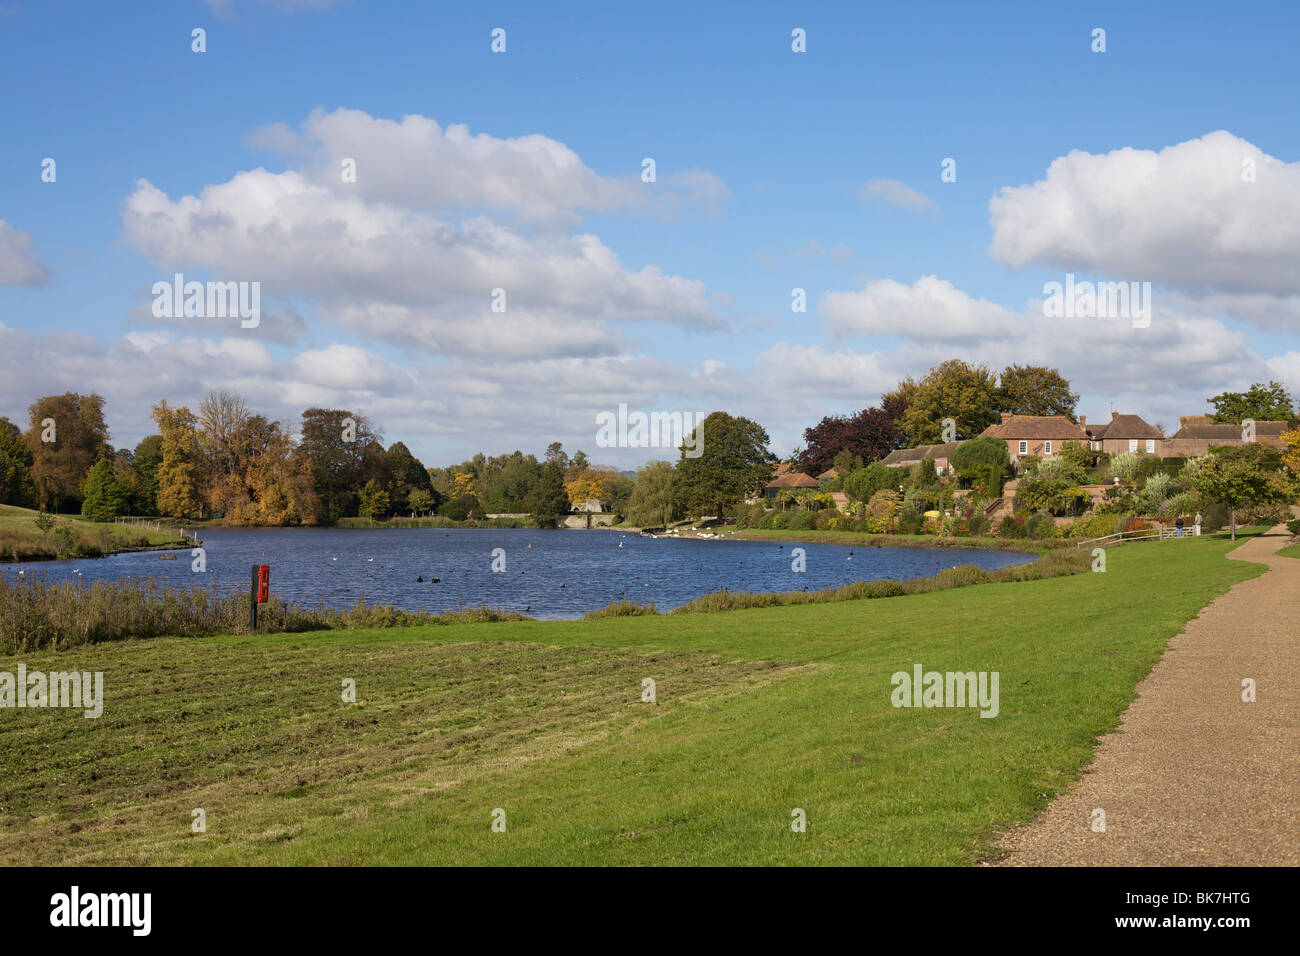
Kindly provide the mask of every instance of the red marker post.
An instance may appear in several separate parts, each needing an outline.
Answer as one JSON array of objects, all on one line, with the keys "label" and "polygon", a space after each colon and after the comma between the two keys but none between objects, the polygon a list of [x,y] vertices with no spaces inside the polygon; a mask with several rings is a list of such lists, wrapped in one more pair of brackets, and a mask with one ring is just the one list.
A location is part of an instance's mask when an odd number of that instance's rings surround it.
[{"label": "red marker post", "polygon": [[269,581],[270,569],[269,565],[252,565],[250,583],[250,611],[249,624],[250,630],[257,630],[257,606],[261,603],[266,603],[269,599]]}]

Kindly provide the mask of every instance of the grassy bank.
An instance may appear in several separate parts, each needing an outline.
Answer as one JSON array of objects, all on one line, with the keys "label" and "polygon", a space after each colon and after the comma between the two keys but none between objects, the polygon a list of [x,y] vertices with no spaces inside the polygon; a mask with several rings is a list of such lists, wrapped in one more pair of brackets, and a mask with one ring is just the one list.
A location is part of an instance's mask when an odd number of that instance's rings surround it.
[{"label": "grassy bank", "polygon": [[992,537],[943,537],[932,535],[869,534],[865,533],[819,530],[800,531],[756,529],[733,530],[729,528],[717,529],[728,533],[729,540],[750,540],[852,545],[864,547],[903,547],[941,549],[979,548],[977,549],[1039,553],[1074,546],[1075,542],[1063,539],[1008,539]]},{"label": "grassy bank", "polygon": [[51,515],[55,526],[44,532],[37,525],[39,511],[0,504],[0,561],[51,560],[61,558],[91,558],[122,552],[189,547],[193,542],[173,529],[158,531],[122,524],[97,523],[69,515]]},{"label": "grassy bank", "polygon": [[[0,863],[966,864],[978,860],[1001,829],[1027,820],[1076,775],[1099,735],[1109,731],[1170,638],[1213,597],[1264,567],[1223,559],[1232,543],[1210,537],[1114,549],[1106,572],[981,585],[880,601],[849,601],[704,614],[609,617],[580,622],[535,622],[121,642],[21,657],[28,669],[104,671],[105,711],[97,721],[66,710],[0,710]],[[895,709],[889,676],[918,662],[927,670],[999,671],[1000,713],[984,720],[975,709]],[[207,832],[190,831],[195,807],[206,811]],[[807,812],[807,833],[791,832],[795,808]],[[343,703],[339,687],[355,679],[357,703]],[[656,680],[656,702],[642,701],[645,678]],[[507,815],[505,832],[490,829],[497,808]],[[0,670],[14,671],[20,658],[5,657]]]}]

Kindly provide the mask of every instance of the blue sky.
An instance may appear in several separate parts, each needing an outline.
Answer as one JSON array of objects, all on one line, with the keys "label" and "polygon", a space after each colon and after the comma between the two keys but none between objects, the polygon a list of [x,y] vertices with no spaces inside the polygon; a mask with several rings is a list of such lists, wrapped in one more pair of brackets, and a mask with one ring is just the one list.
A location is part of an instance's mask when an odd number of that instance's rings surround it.
[{"label": "blue sky", "polygon": [[[595,413],[611,408],[726,410],[760,420],[784,454],[822,414],[853,412],[947,357],[1055,365],[1076,384],[1090,419],[1116,408],[1176,428],[1178,415],[1203,412],[1205,396],[1272,376],[1300,392],[1300,280],[1285,267],[1300,254],[1300,149],[1292,3],[852,4],[570,5],[288,2],[49,3],[0,2],[0,129],[0,413],[25,423],[27,404],[42,393],[95,389],[106,397],[115,444],[133,444],[150,431],[148,407],[160,398],[193,407],[209,388],[234,387],[269,415],[292,420],[309,403],[359,408],[433,465],[477,451],[541,451],[553,437],[623,468],[668,453],[594,448]],[[192,278],[261,281],[266,323],[248,330],[203,319],[152,321],[150,286],[177,270]],[[1035,301],[1068,271],[1087,278],[1153,282],[1155,309],[1150,329],[1097,319],[1049,325]],[[329,173],[350,152],[358,156],[358,183],[350,188]],[[487,310],[489,289],[501,286],[512,302],[503,316]],[[1243,158],[1258,162],[1258,180],[1229,182]],[[808,312],[791,312],[792,288],[807,289]],[[655,158],[657,183],[640,182],[642,158]],[[56,159],[57,181],[41,182],[42,158]],[[996,214],[989,201],[1006,189],[1021,190]],[[806,30],[807,53],[791,52],[793,28]],[[957,181],[940,182],[940,162],[955,159]],[[506,29],[506,53],[489,49],[495,27]],[[191,51],[193,28],[206,29],[206,53]],[[1091,51],[1093,28],[1106,30],[1106,52]],[[572,161],[552,170],[555,149]]]}]

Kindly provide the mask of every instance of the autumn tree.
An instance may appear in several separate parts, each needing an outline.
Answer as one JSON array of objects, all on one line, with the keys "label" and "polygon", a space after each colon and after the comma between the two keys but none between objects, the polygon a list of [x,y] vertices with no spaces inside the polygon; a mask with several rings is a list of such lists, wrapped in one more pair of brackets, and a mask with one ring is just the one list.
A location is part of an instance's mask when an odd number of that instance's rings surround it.
[{"label": "autumn tree", "polygon": [[804,431],[805,450],[799,455],[798,463],[805,472],[815,476],[833,466],[837,456],[845,453],[865,461],[873,461],[881,459],[902,445],[902,433],[899,427],[899,420],[906,408],[903,398],[895,395],[886,397],[881,406],[864,409],[851,416],[829,416]]},{"label": "autumn tree", "polygon": [[203,518],[206,511],[202,493],[205,478],[204,471],[205,458],[196,416],[186,407],[171,408],[164,399],[152,408],[152,417],[158,428],[161,440],[161,460],[156,472],[158,512],[163,515],[181,518]]},{"label": "autumn tree", "polygon": [[58,510],[63,499],[77,496],[82,483],[93,464],[101,457],[113,454],[108,442],[109,433],[103,415],[104,399],[96,394],[67,393],[62,395],[42,397],[29,407],[29,429],[24,438],[31,457],[30,473],[41,509]]}]

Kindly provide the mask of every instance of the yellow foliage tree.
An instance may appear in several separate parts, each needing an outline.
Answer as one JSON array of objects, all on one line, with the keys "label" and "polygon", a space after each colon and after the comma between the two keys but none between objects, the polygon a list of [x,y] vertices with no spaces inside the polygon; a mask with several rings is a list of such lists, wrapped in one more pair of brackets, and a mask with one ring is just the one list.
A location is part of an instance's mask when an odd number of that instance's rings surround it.
[{"label": "yellow foliage tree", "polygon": [[1300,427],[1283,433],[1281,437],[1288,449],[1283,455],[1283,462],[1300,476]]}]

